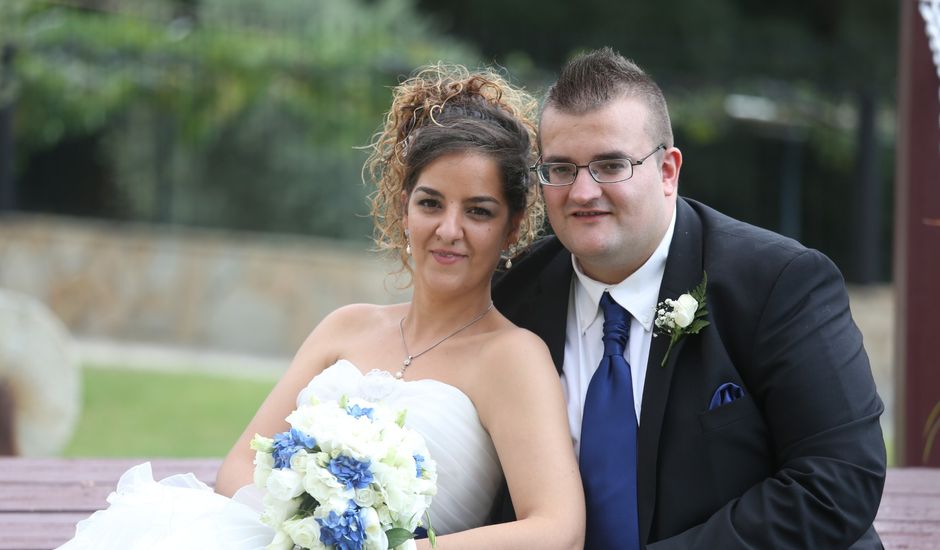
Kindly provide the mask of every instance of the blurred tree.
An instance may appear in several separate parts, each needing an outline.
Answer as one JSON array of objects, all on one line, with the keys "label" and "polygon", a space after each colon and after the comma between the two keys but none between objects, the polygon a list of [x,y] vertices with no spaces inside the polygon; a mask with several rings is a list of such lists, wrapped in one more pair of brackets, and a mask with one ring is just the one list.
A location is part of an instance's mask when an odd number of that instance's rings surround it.
[{"label": "blurred tree", "polygon": [[120,3],[37,0],[11,0],[0,13],[0,36],[18,47],[16,102],[17,177],[24,208],[189,224],[360,238],[371,232],[359,171],[366,154],[354,148],[368,143],[390,99],[389,88],[416,66],[441,59],[474,63],[474,50],[437,34],[430,23],[416,15],[410,0],[359,1],[287,0],[260,3],[252,0],[126,0]]},{"label": "blurred tree", "polygon": [[[685,153],[681,192],[703,200],[739,218],[795,236],[830,255],[855,280],[887,279],[890,272],[891,195],[895,82],[898,3],[885,0],[799,0],[760,2],[741,0],[677,0],[668,4],[595,0],[547,5],[536,0],[455,2],[418,0],[418,5],[434,15],[444,28],[478,45],[486,58],[506,61],[527,57],[543,89],[567,58],[580,51],[609,45],[635,60],[658,80],[669,100],[678,143]],[[853,257],[873,249],[873,258]],[[869,234],[865,243],[857,244],[859,234]],[[876,231],[859,231],[871,224],[877,225]],[[883,157],[863,163],[865,155]],[[875,131],[859,132],[858,127],[872,127]],[[855,266],[869,265],[860,273]]]},{"label": "blurred tree", "polygon": [[13,179],[13,147],[12,124],[15,105],[15,89],[12,74],[12,65],[15,58],[15,50],[12,44],[0,44],[0,212],[13,209],[16,203],[15,187]]},{"label": "blurred tree", "polygon": [[638,61],[664,83],[727,84],[727,77],[754,77],[788,79],[806,79],[832,89],[847,88],[859,83],[876,85],[883,94],[894,94],[897,4],[886,0],[797,0],[761,2],[746,0],[676,0],[665,6],[657,3],[592,0],[548,5],[538,0],[454,2],[418,0],[419,7],[435,15],[443,28],[479,45],[486,58],[503,59],[511,52],[527,52],[536,65],[553,72],[576,51],[609,45]]},{"label": "blurred tree", "polygon": [[[367,143],[390,99],[387,87],[420,64],[440,60],[476,64],[480,57],[473,48],[443,34],[446,29],[477,45],[484,58],[505,66],[512,79],[539,93],[567,57],[580,50],[609,45],[634,58],[661,83],[669,99],[678,141],[686,155],[682,193],[704,200],[744,220],[795,235],[847,267],[857,264],[857,227],[871,220],[872,205],[882,208],[869,248],[890,245],[893,118],[897,4],[886,0],[843,0],[768,2],[678,0],[670,4],[592,0],[548,6],[532,0],[447,3],[430,0],[281,0],[274,2],[243,0],[3,0],[0,4],[0,42],[16,47],[12,74],[0,91],[0,106],[14,104],[17,196],[21,208],[144,220],[360,238],[369,232],[359,168],[366,154],[353,148]],[[880,251],[874,261],[883,279],[889,272],[890,252]],[[861,154],[881,158],[862,163]]]}]

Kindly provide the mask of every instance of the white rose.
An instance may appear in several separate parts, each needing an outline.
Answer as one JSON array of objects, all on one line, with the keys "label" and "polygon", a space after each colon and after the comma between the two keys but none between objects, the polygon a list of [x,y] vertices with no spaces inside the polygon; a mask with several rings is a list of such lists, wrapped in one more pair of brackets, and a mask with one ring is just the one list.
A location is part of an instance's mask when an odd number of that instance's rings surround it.
[{"label": "white rose", "polygon": [[302,475],[306,472],[309,455],[306,451],[300,450],[293,454],[290,460],[290,469],[297,472]]},{"label": "white rose", "polygon": [[360,461],[369,456],[367,447],[368,441],[356,441],[351,434],[345,434],[343,438],[339,438],[325,441],[324,447],[329,447],[329,452],[332,460],[341,456],[346,456]]},{"label": "white rose", "polygon": [[277,469],[272,471],[266,482],[266,488],[271,495],[281,500],[290,500],[301,495],[304,489],[304,479],[302,475],[289,469]]},{"label": "white rose", "polygon": [[694,319],[699,303],[689,294],[682,294],[674,303],[675,323],[679,328],[684,328],[690,325]]},{"label": "white rose", "polygon": [[335,495],[322,502],[320,507],[317,510],[323,509],[328,511],[331,510],[335,511],[338,515],[342,515],[346,510],[348,508],[350,497],[339,495]]},{"label": "white rose", "polygon": [[401,517],[402,521],[408,519],[406,529],[413,532],[420,524],[422,516],[423,516],[428,508],[429,502],[425,497],[416,497],[418,498],[413,498],[409,501],[410,507]]},{"label": "white rose", "polygon": [[320,404],[313,406],[302,406],[290,413],[286,419],[291,426],[313,437],[319,443],[325,439],[332,439],[338,430],[342,429],[342,417],[348,417],[343,410],[332,404]]},{"label": "white rose", "polygon": [[355,495],[354,499],[355,503],[361,507],[370,507],[375,504],[377,497],[376,492],[370,487],[366,487],[364,488],[355,490]]},{"label": "white rose", "polygon": [[[355,493],[352,489],[347,489],[326,469],[319,467],[310,467],[303,478],[303,488],[321,504],[333,499],[337,499],[343,502],[347,502],[355,497]],[[308,466],[313,465],[309,461]]]},{"label": "white rose", "polygon": [[265,548],[265,550],[292,550],[294,546],[294,541],[282,530],[278,529],[273,540]]},{"label": "white rose", "polygon": [[262,498],[263,510],[260,519],[264,524],[277,529],[287,520],[295,515],[299,509],[302,499],[298,498],[287,500],[281,500],[268,493]]},{"label": "white rose", "polygon": [[359,514],[366,539],[363,548],[365,550],[387,550],[388,546],[388,539],[383,529],[377,512],[372,508],[362,508]]},{"label": "white rose", "polygon": [[[331,457],[329,453],[325,452],[320,452],[313,454],[309,460],[314,460],[317,467],[326,468],[330,461]],[[309,468],[309,462],[308,465]]]},{"label": "white rose", "polygon": [[400,545],[393,550],[416,550],[416,543],[414,539],[409,539]]},{"label": "white rose", "polygon": [[393,519],[393,523],[410,531],[414,531],[426,509],[428,500],[425,497],[416,495],[412,493],[398,490],[393,487],[387,489],[384,494],[390,514]]},{"label": "white rose", "polygon": [[437,492],[436,474],[433,478],[423,479],[425,478],[419,479],[415,487],[415,493],[429,497],[435,496]]},{"label": "white rose", "polygon": [[376,510],[379,517],[380,521],[383,525],[389,525],[393,522],[390,511],[386,505],[381,504],[374,507]]},{"label": "white rose", "polygon": [[381,435],[382,440],[389,448],[396,449],[400,449],[405,446],[405,442],[407,437],[408,431],[400,427],[396,424],[386,425]]},{"label": "white rose", "polygon": [[284,530],[296,544],[304,548],[313,550],[326,547],[320,541],[319,536],[320,526],[314,517],[307,517],[305,518],[290,520],[284,523]]},{"label": "white rose", "polygon": [[272,454],[257,450],[254,461],[255,468],[253,474],[253,480],[255,485],[260,488],[265,488],[267,480],[271,473],[275,462]]}]

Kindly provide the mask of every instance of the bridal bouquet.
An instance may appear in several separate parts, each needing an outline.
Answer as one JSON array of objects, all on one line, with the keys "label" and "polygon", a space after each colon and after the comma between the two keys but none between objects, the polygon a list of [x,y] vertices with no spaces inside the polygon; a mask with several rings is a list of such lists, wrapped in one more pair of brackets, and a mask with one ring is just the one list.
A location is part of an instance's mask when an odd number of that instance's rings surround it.
[{"label": "bridal bouquet", "polygon": [[[254,477],[255,484],[266,490],[261,520],[275,530],[274,540],[267,546],[268,550],[310,549],[377,550],[414,548],[414,532],[422,525],[436,488],[436,467],[421,436],[404,426],[404,411],[395,414],[380,404],[344,397],[338,402],[316,402],[300,406],[286,418],[292,429],[268,438],[256,434],[250,445],[256,451]],[[428,523],[427,530],[433,545],[434,534]]]}]

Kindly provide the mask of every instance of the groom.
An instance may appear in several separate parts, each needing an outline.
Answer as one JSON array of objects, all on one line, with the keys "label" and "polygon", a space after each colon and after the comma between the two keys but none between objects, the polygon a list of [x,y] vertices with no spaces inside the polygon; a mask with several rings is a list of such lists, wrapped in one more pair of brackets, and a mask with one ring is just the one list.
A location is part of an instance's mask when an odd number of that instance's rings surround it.
[{"label": "groom", "polygon": [[[862,338],[851,316],[843,279],[829,258],[792,240],[730,218],[698,202],[677,196],[682,153],[675,148],[665,99],[656,83],[633,63],[606,47],[569,61],[547,94],[540,122],[538,174],[555,237],[545,238],[495,284],[495,305],[512,320],[546,340],[563,383],[574,445],[580,460],[587,501],[587,548],[712,549],[755,548],[881,548],[872,525],[883,489],[886,457],[879,420],[884,407],[876,392]],[[674,323],[657,330],[657,317],[666,318],[671,306],[656,306],[706,283],[706,291],[699,310],[708,324],[694,334]]]}]

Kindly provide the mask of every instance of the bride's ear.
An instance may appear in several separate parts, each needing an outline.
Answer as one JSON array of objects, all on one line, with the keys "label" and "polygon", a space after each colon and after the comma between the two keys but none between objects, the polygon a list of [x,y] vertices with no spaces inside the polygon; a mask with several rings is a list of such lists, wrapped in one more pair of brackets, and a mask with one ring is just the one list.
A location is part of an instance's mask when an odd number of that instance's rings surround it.
[{"label": "bride's ear", "polygon": [[408,214],[408,196],[407,192],[403,190],[400,197],[401,201],[402,224],[403,229],[407,230]]},{"label": "bride's ear", "polygon": [[519,239],[519,234],[521,226],[521,222],[525,213],[523,212],[519,212],[511,217],[510,220],[509,229],[505,240],[503,243],[503,250],[509,250]]}]

